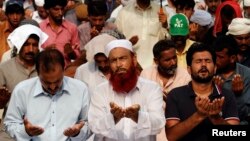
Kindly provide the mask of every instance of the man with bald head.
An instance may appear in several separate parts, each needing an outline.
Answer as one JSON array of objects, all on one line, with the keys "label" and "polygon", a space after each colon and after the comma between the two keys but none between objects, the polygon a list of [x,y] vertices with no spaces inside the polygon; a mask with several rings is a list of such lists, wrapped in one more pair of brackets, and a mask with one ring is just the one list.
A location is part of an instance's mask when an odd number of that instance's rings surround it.
[{"label": "man with bald head", "polygon": [[109,80],[97,86],[92,95],[88,118],[89,118],[89,124],[91,129],[95,134],[95,140],[118,141],[156,141],[156,134],[158,134],[165,125],[164,113],[162,108],[163,104],[162,93],[160,86],[156,83],[152,81],[143,79],[144,78],[139,77],[136,68],[137,60],[131,43],[127,40],[113,40],[106,45],[105,49],[105,53],[108,58],[111,71],[111,76]]}]

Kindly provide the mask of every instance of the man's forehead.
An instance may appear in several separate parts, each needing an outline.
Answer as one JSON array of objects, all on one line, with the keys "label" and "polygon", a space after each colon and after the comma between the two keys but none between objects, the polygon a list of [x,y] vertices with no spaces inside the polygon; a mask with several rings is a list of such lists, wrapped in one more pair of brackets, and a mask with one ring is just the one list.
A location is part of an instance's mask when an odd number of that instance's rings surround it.
[{"label": "man's forehead", "polygon": [[193,58],[194,59],[212,59],[212,54],[211,56],[210,52],[206,51],[201,51],[203,52],[198,52],[194,53]]}]

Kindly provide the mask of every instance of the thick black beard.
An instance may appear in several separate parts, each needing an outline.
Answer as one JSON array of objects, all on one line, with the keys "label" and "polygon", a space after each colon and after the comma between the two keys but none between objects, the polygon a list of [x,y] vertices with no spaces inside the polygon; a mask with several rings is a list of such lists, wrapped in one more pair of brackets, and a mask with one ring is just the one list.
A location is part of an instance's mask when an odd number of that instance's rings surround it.
[{"label": "thick black beard", "polygon": [[214,75],[210,75],[207,77],[203,78],[197,75],[198,76],[196,76],[192,74],[191,75],[192,80],[194,80],[196,82],[204,84],[209,83],[211,81],[212,81]]}]

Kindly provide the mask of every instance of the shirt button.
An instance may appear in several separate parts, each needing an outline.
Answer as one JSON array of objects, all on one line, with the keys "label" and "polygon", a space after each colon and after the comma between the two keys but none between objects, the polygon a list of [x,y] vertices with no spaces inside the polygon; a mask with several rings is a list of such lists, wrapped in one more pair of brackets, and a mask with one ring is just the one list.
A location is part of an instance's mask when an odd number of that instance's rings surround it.
[{"label": "shirt button", "polygon": [[54,126],[54,124],[51,125]]}]

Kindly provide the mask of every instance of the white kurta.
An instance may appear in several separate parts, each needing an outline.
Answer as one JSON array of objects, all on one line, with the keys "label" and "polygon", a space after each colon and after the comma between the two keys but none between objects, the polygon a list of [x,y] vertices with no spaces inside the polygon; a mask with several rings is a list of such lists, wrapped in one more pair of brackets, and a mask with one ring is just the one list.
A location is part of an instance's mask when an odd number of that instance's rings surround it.
[{"label": "white kurta", "polygon": [[98,68],[95,63],[95,62],[91,61],[93,62],[88,62],[84,64],[83,64],[77,68],[74,78],[77,78],[75,79],[81,80],[81,81],[86,83],[89,89],[90,93],[92,93],[95,87],[99,84],[103,82],[107,81],[107,79],[104,75]]},{"label": "white kurta", "polygon": [[131,2],[131,3],[121,9],[118,14],[116,20],[115,24],[117,25],[118,30],[122,32],[126,37],[128,39],[129,39],[133,36],[137,35],[139,38],[138,42],[134,46],[134,48],[137,54],[137,58],[140,65],[144,68],[148,67],[153,64],[153,54],[152,50],[155,43],[162,39],[163,39],[168,36],[166,28],[163,28],[161,23],[159,20],[159,16],[158,14],[160,7],[157,3],[153,2],[151,2],[150,7],[149,7],[145,10],[140,9],[136,3],[137,2]]},{"label": "white kurta", "polygon": [[[89,120],[89,125],[91,129],[95,134],[95,141],[103,140],[108,141],[156,141],[156,134],[160,133],[161,129],[165,126],[165,121],[164,112],[162,108],[163,103],[162,92],[160,86],[156,83],[152,81],[141,78],[139,78],[136,87],[127,94],[123,94],[114,92],[112,87],[108,81],[101,84],[97,86],[91,98],[91,102],[88,116]],[[110,102],[114,102],[120,106],[126,108],[130,106],[135,104],[139,104],[140,108],[138,120],[138,124],[128,118],[123,118],[116,124],[115,124],[113,116],[110,112]]]}]

